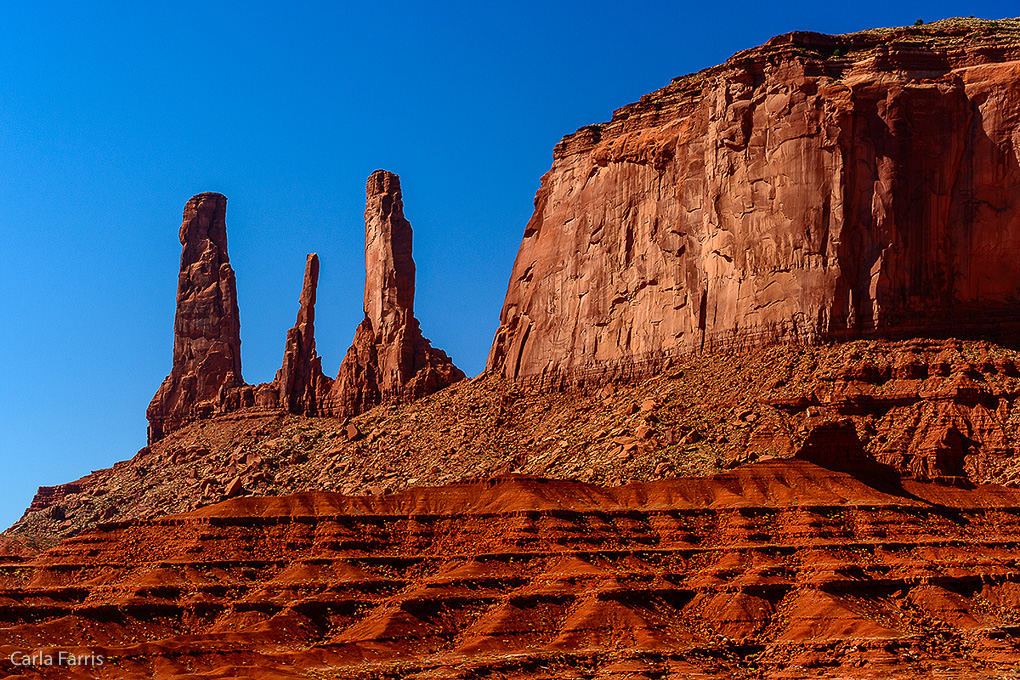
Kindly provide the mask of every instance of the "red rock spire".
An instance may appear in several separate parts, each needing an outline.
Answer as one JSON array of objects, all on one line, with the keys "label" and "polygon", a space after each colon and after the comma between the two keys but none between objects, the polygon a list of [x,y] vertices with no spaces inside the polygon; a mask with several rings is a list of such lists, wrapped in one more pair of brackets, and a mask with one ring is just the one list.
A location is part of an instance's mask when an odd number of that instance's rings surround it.
[{"label": "red rock spire", "polygon": [[413,232],[410,224],[404,216],[400,180],[396,174],[378,169],[367,179],[366,194],[365,227],[366,280],[364,310],[377,329],[400,327],[413,313],[415,289],[415,264],[412,257]]},{"label": "red rock spire", "polygon": [[234,272],[229,264],[225,219],[227,197],[217,193],[202,193],[191,198],[186,205],[179,237],[183,247],[178,287],[172,370],[155,395],[147,410],[149,425],[148,439],[151,444],[188,422],[220,411],[230,388],[242,386],[239,321]]},{"label": "red rock spire", "polygon": [[314,326],[316,291],[319,269],[318,254],[312,253],[307,256],[306,265],[296,324],[287,333],[283,364],[276,376],[275,382],[279,397],[279,407],[290,412],[311,415],[317,414],[317,391],[323,379],[321,368],[321,358],[317,356],[315,348]]},{"label": "red rock spire", "polygon": [[383,402],[416,399],[464,378],[464,374],[454,366],[445,353],[433,347],[422,334],[413,312],[415,267],[412,257],[412,228],[404,216],[399,176],[383,170],[377,170],[368,179],[366,190],[366,263],[365,318],[357,329],[353,343],[342,363],[328,398],[328,412],[343,417],[354,415]]}]

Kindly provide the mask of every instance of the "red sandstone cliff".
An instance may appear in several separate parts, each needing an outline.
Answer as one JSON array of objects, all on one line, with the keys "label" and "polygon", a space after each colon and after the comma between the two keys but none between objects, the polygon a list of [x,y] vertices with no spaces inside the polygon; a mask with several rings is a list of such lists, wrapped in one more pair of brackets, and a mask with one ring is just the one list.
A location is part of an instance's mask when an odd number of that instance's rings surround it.
[{"label": "red sandstone cliff", "polygon": [[466,377],[441,350],[434,348],[423,335],[414,314],[415,265],[412,256],[412,228],[404,216],[399,176],[379,169],[369,177],[366,188],[366,249],[365,318],[358,327],[352,345],[345,356],[327,399],[326,413],[342,417],[356,415],[382,402],[414,400]]},{"label": "red sandstone cliff", "polygon": [[610,122],[582,128],[556,146],[552,168],[544,177],[513,270],[487,369],[514,379],[598,379],[656,357],[713,347],[862,336],[999,331],[1020,309],[1020,38],[1010,22],[941,22],[935,26],[831,36],[793,32],[738,54],[722,65],[681,79],[615,112]]},{"label": "red sandstone cliff", "polygon": [[201,193],[188,200],[179,234],[182,250],[174,330],[173,368],[156,393],[147,410],[149,424],[148,443],[157,441],[170,432],[197,418],[220,412],[228,407],[230,389],[242,387],[239,316],[234,273],[229,263],[225,219],[227,197],[216,193]]},{"label": "red sandstone cliff", "polygon": [[[787,677],[838,673],[849,678],[927,677],[944,671],[972,678],[1004,678],[1018,659],[1020,491],[969,483],[994,480],[1020,485],[1016,423],[1020,421],[1020,355],[988,342],[869,340],[818,347],[788,346],[682,357],[653,379],[598,391],[550,394],[514,386],[494,373],[408,406],[366,412],[351,423],[368,436],[355,442],[341,422],[264,412],[183,427],[127,461],[67,485],[41,488],[19,529],[0,538],[0,668],[23,677],[96,677],[95,667],[14,666],[23,650],[63,650],[110,660],[101,675],[123,677],[303,677],[322,669],[352,677]],[[782,193],[813,154],[774,151],[787,177],[772,177],[776,215],[733,214],[737,194],[714,195],[707,246],[696,229],[659,261],[628,213],[603,223],[589,250],[634,258],[618,270],[583,269],[569,247],[550,239],[551,254],[526,266],[510,290],[548,305],[510,310],[492,353],[495,367],[518,378],[545,353],[548,370],[586,365],[575,349],[586,338],[615,343],[609,361],[638,357],[657,336],[639,324],[617,335],[571,299],[592,277],[639,284],[607,317],[679,324],[684,316],[660,313],[687,273],[652,267],[677,262],[708,282],[697,299],[695,347],[844,334],[938,329],[947,322],[989,328],[963,311],[1011,310],[1016,279],[994,279],[1010,273],[1014,158],[980,168],[974,129],[962,138],[953,177],[936,183],[937,154],[914,158],[937,135],[919,120],[957,114],[935,97],[887,129],[888,138],[843,169],[839,211],[830,200],[825,236],[815,243],[811,192]],[[152,403],[160,427],[243,405],[252,392],[220,359],[239,344],[224,232],[197,227],[222,224],[222,196],[197,196],[186,211],[174,370]],[[366,316],[340,373],[353,409],[392,394],[412,394],[421,375],[456,371],[421,336],[413,316],[413,264],[395,176],[377,172],[369,182]],[[960,76],[964,96],[1010,58],[1011,43],[970,36],[964,44],[929,29],[913,35],[938,37],[908,60],[910,67],[877,75],[853,49],[873,49],[874,35],[839,37],[853,67],[865,70],[860,102],[912,72],[902,92],[878,107],[881,120],[927,81],[916,70],[940,50],[972,61]],[[317,259],[309,256],[298,314],[273,391],[276,406],[301,414],[315,408],[328,381],[319,373],[313,333]],[[640,185],[641,134],[629,160],[607,161],[558,197],[562,201],[617,172],[619,194],[666,200]],[[967,101],[992,131],[1014,114],[1011,80]],[[606,482],[615,488],[513,475],[381,496],[388,489],[514,470]],[[243,498],[166,518],[173,505],[195,508],[225,496],[317,487],[370,494],[357,497],[312,492],[281,498]],[[778,40],[749,54],[764,67],[753,83],[808,49]],[[762,462],[708,477],[619,485],[758,457]],[[749,125],[724,152],[733,174],[751,157],[756,128]],[[557,206],[549,189],[525,238],[541,239]],[[868,118],[834,129],[829,160]],[[41,555],[26,534],[75,536]],[[762,321],[759,326],[725,326],[726,314]],[[873,182],[869,203],[856,194],[862,173]],[[925,278],[948,261],[951,284]],[[712,296],[730,270],[732,298]],[[770,221],[792,204],[786,233]],[[599,286],[581,291],[577,300],[598,301]],[[751,302],[772,289],[775,302],[755,307]],[[899,480],[884,464],[925,481]],[[576,331],[538,328],[557,319]],[[790,259],[765,268],[763,253]],[[904,54],[903,32],[886,49]],[[679,342],[646,351],[690,349]],[[622,252],[609,248],[616,227]],[[858,267],[870,261],[865,288]],[[972,218],[953,217],[968,204]],[[932,217],[929,200],[946,210]],[[774,454],[807,460],[768,460]]]}]

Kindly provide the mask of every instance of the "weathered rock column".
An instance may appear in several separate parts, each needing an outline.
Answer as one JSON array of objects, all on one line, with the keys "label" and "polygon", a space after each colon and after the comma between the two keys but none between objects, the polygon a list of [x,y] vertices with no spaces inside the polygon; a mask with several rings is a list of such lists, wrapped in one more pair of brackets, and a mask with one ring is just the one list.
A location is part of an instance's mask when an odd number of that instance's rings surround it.
[{"label": "weathered rock column", "polygon": [[412,256],[412,228],[404,216],[399,176],[379,169],[369,177],[366,189],[366,255],[365,318],[358,327],[353,343],[343,361],[328,398],[328,412],[341,417],[354,415],[382,402],[414,400],[464,378],[463,372],[456,368],[444,352],[433,347],[422,334],[414,314],[415,265]]},{"label": "weathered rock column", "polygon": [[239,311],[236,296],[235,274],[229,263],[225,218],[227,197],[217,193],[202,193],[191,198],[185,206],[180,235],[182,251],[178,288],[172,370],[156,393],[147,410],[149,444],[191,421],[220,411],[231,389],[242,387]]},{"label": "weathered rock column", "polygon": [[307,256],[306,265],[296,324],[287,333],[283,363],[274,381],[279,396],[278,407],[290,412],[306,415],[316,415],[319,398],[318,391],[323,389],[324,377],[321,370],[321,358],[316,355],[314,329],[316,291],[319,269],[318,254],[312,253]]}]

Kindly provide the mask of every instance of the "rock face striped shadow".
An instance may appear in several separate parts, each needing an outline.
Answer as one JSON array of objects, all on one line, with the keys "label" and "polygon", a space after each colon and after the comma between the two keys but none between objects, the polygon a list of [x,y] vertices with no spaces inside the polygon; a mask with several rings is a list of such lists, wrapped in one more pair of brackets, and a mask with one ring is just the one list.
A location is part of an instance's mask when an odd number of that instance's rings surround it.
[{"label": "rock face striped shadow", "polygon": [[[0,568],[0,652],[6,672],[26,677],[660,678],[801,677],[917,677],[951,666],[962,678],[1001,677],[1020,655],[1020,491],[999,487],[957,488],[910,482],[881,491],[860,480],[802,460],[760,462],[710,477],[663,480],[612,488],[515,475],[369,498],[319,492],[272,498],[242,498],[164,519],[109,524],[67,541],[30,561],[11,561]],[[101,655],[108,661],[102,668],[11,668],[11,652],[42,649]]]}]

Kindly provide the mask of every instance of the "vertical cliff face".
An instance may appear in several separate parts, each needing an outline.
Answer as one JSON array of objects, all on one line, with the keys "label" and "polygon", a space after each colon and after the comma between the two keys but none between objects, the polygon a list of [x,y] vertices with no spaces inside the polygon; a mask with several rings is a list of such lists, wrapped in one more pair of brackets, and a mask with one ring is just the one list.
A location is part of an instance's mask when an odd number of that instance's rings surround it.
[{"label": "vertical cliff face", "polygon": [[342,363],[327,400],[327,412],[343,417],[354,415],[385,401],[406,401],[421,397],[464,378],[464,374],[454,366],[445,353],[433,347],[422,334],[413,310],[414,300],[415,266],[412,257],[412,228],[404,216],[399,176],[379,169],[369,177],[366,189],[366,255],[365,318],[357,328],[353,342]]},{"label": "vertical cliff face", "polygon": [[830,338],[997,329],[1020,318],[1020,36],[1014,22],[961,22],[835,37],[793,33],[739,54],[721,66],[681,79],[616,112],[610,122],[583,128],[556,146],[552,168],[543,178],[512,274],[487,369],[521,380],[600,379],[670,355],[707,348],[791,340],[810,342]]},{"label": "vertical cliff face", "polygon": [[321,359],[315,351],[314,326],[316,292],[319,269],[318,255],[313,253],[307,256],[299,309],[296,324],[287,333],[283,363],[275,378],[273,385],[278,398],[278,406],[284,410],[304,415],[317,415],[318,403],[322,395],[328,388],[321,370]]},{"label": "vertical cliff face", "polygon": [[225,219],[227,197],[216,193],[201,193],[189,200],[185,206],[180,235],[182,251],[177,297],[172,368],[148,407],[149,442],[153,443],[190,420],[219,411],[232,401],[231,390],[242,387],[239,314],[236,297],[235,275],[229,263]]}]

